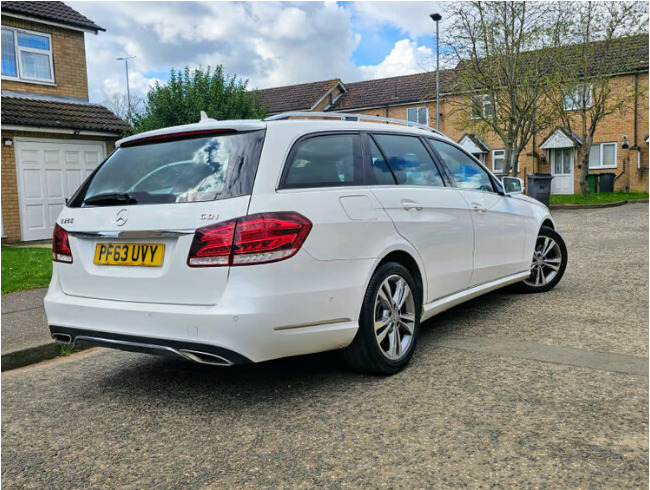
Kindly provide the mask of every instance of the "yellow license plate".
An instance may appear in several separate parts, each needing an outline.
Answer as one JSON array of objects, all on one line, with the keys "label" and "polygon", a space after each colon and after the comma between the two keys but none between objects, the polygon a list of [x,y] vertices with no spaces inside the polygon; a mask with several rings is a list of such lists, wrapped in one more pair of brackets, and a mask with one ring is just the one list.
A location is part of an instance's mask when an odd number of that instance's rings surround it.
[{"label": "yellow license plate", "polygon": [[162,266],[165,246],[164,244],[150,243],[97,243],[94,259],[94,264],[107,265],[132,266],[137,266],[158,267]]}]

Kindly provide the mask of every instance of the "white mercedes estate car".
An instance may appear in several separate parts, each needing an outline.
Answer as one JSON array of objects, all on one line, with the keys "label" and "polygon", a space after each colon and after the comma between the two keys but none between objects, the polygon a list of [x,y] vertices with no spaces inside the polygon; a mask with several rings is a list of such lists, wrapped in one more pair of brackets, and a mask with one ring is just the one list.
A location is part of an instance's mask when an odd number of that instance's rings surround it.
[{"label": "white mercedes estate car", "polygon": [[518,283],[520,290],[533,293],[548,291],[560,281],[567,265],[567,250],[546,206],[522,194],[520,179],[505,178],[503,183],[450,139],[431,128],[397,120],[345,114],[287,113],[261,120],[217,121],[203,117],[200,123],[142,133],[119,141],[115,152],[96,169],[69,200],[57,220],[53,240],[54,271],[44,303],[52,336],[57,342],[174,356],[199,363],[224,366],[338,349],[353,368],[371,373],[392,374],[404,367],[414,352],[421,322],[446,309],[503,286]]}]

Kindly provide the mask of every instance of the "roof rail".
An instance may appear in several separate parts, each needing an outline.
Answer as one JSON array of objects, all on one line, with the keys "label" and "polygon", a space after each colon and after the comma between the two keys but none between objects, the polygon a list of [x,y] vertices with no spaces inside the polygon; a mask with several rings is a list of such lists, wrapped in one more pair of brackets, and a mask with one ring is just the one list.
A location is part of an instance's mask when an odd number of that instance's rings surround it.
[{"label": "roof rail", "polygon": [[293,117],[312,118],[332,118],[344,121],[359,121],[364,120],[369,121],[384,122],[394,124],[398,124],[430,131],[442,135],[441,132],[427,125],[421,124],[406,120],[359,114],[328,112],[313,112],[306,111],[302,112],[286,112],[267,117],[263,121],[285,120]]}]

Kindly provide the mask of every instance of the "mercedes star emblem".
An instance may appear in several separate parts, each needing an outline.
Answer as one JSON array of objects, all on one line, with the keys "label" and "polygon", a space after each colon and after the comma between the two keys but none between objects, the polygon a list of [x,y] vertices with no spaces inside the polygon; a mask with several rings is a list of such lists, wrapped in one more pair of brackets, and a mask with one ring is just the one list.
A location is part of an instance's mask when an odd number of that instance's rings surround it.
[{"label": "mercedes star emblem", "polygon": [[128,213],[126,209],[121,209],[117,214],[115,221],[118,226],[122,226],[127,222],[128,218]]}]

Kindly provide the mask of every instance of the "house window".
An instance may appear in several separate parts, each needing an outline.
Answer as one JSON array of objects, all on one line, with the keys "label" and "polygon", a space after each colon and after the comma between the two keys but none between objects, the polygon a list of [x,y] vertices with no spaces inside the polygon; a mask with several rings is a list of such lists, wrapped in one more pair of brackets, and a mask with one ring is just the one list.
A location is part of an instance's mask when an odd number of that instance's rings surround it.
[{"label": "house window", "polygon": [[617,168],[617,157],[616,153],[617,149],[617,143],[612,142],[610,143],[595,143],[591,145],[589,157],[589,169],[598,168]]},{"label": "house window", "polygon": [[[499,150],[492,150],[492,165],[493,173],[498,174],[506,174],[505,153],[504,148]],[[520,172],[519,160],[517,160],[516,165],[516,173]]]},{"label": "house window", "polygon": [[505,150],[501,150],[493,150],[492,155],[492,168],[494,173],[499,174],[505,174]]},{"label": "house window", "polygon": [[489,95],[478,95],[476,96],[472,96],[470,100],[471,107],[470,108],[470,113],[471,119],[489,119],[495,117],[495,106]]},{"label": "house window", "polygon": [[2,78],[9,79],[50,83],[54,83],[51,35],[16,29],[11,29],[2,27]]},{"label": "house window", "polygon": [[428,125],[428,107],[416,107],[412,108],[407,108],[407,121],[417,123],[419,124]]},{"label": "house window", "polygon": [[590,108],[592,104],[592,90],[591,85],[580,84],[576,86],[571,90],[563,94],[564,109],[568,111]]}]

